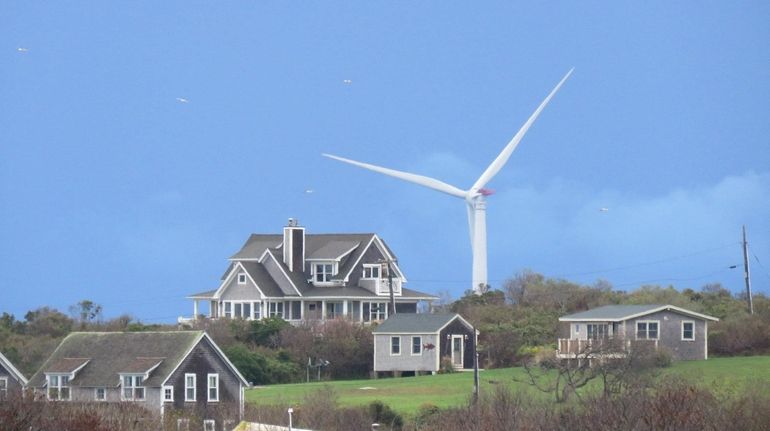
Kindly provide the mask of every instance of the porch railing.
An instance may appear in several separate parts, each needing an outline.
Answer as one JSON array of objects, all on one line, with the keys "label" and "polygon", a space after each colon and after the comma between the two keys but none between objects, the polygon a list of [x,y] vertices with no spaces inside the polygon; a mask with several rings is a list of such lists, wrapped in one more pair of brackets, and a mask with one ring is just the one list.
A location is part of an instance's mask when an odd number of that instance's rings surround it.
[{"label": "porch railing", "polygon": [[594,339],[558,339],[557,350],[558,355],[564,357],[594,356],[609,355],[624,355],[635,349],[645,349],[652,348],[657,350],[659,345],[659,340],[636,340],[620,337],[606,337]]}]

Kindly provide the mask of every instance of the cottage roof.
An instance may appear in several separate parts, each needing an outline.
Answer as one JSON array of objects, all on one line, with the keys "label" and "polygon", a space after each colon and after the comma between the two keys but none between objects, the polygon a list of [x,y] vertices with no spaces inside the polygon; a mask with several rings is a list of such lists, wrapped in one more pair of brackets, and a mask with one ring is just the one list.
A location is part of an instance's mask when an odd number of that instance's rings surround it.
[{"label": "cottage roof", "polygon": [[20,372],[0,351],[0,366],[4,368],[13,376],[24,385],[28,384],[25,376]]},{"label": "cottage roof", "polygon": [[[59,345],[38,371],[30,379],[29,384],[33,387],[42,387],[46,384],[45,374],[53,372],[72,372],[61,368],[62,364],[76,365],[68,359],[81,358],[80,365],[83,357],[89,359],[70,381],[70,385],[82,387],[116,387],[119,383],[119,373],[150,373],[144,384],[148,387],[159,387],[201,339],[208,338],[203,331],[169,331],[167,332],[75,332],[68,335]],[[239,373],[222,353],[223,360],[230,365],[235,373],[240,377]]]},{"label": "cottage roof", "polygon": [[404,313],[391,316],[371,332],[387,334],[394,333],[413,333],[417,334],[432,333],[437,333],[447,325],[456,319],[460,319],[470,330],[473,327],[458,314],[454,313],[450,314]]},{"label": "cottage roof", "polygon": [[672,305],[650,304],[646,305],[608,305],[564,316],[558,319],[561,321],[619,321],[626,320],[662,311],[673,311],[682,314],[707,320],[717,321],[720,319],[710,316],[692,311]]}]

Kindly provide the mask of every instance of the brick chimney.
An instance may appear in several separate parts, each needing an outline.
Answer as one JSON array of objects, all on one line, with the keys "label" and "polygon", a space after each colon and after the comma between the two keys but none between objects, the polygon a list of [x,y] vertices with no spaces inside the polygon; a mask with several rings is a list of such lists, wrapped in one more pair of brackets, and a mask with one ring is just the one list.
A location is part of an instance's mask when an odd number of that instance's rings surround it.
[{"label": "brick chimney", "polygon": [[304,271],[305,249],[305,229],[299,225],[297,220],[293,218],[289,218],[288,223],[283,230],[283,261],[291,271]]}]

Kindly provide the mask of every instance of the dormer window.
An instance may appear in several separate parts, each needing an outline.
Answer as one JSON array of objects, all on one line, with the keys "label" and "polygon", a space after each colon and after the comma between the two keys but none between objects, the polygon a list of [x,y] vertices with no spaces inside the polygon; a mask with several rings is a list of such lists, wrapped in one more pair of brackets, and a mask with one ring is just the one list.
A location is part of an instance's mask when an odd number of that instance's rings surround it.
[{"label": "dormer window", "polygon": [[144,378],[143,375],[121,375],[122,387],[122,400],[145,400],[145,389],[143,385]]},{"label": "dormer window", "polygon": [[239,273],[237,277],[237,283],[241,285],[246,284],[246,274],[244,273]]},{"label": "dormer window", "polygon": [[47,377],[47,383],[48,387],[47,396],[48,400],[70,400],[70,396],[69,375],[61,374],[49,374]]},{"label": "dormer window", "polygon": [[318,283],[328,283],[332,281],[333,271],[333,264],[329,263],[320,263],[314,265],[315,271],[314,281]]},{"label": "dormer window", "polygon": [[379,279],[381,272],[381,268],[379,264],[363,264],[363,279]]}]

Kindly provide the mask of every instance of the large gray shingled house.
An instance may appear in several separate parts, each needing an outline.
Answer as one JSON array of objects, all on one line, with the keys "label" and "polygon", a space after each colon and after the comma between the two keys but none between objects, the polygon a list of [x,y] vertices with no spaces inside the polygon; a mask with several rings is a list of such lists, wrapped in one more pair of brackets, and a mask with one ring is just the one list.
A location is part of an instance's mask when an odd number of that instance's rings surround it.
[{"label": "large gray shingled house", "polygon": [[240,420],[243,414],[244,390],[248,383],[208,335],[202,331],[172,331],[168,332],[75,332],[68,335],[34,375],[30,378],[28,386],[51,401],[116,402],[132,402],[162,415],[172,412],[178,416],[199,418],[207,430],[220,430]]},{"label": "large gray shingled house", "polygon": [[627,351],[642,345],[665,351],[675,360],[708,359],[708,321],[718,321],[717,318],[671,305],[609,305],[560,317],[563,338],[558,339],[558,355],[563,358],[575,357],[588,352],[597,353],[605,341],[614,340],[613,348],[621,348]]},{"label": "large gray shingled house", "polygon": [[435,373],[441,369],[441,359],[449,360],[452,367],[457,370],[468,370],[473,368],[474,364],[473,354],[478,334],[470,323],[457,314],[426,314],[397,314],[389,318],[373,330],[374,342],[374,373],[391,372],[395,374],[410,373]]},{"label": "large gray shingled house", "polygon": [[27,380],[23,374],[0,352],[0,402],[7,399],[10,396],[14,394],[19,394],[27,386]]},{"label": "large gray shingled house", "polygon": [[292,218],[281,235],[252,234],[238,252],[233,255],[217,289],[187,296],[194,301],[193,311],[194,319],[200,315],[199,301],[208,303],[208,318],[239,318],[254,320],[270,317],[279,317],[292,322],[344,318],[362,322],[377,322],[387,318],[391,283],[398,313],[417,313],[418,302],[436,300],[436,296],[404,288],[407,281],[396,261],[395,255],[385,242],[374,233],[356,234],[309,234]]}]

